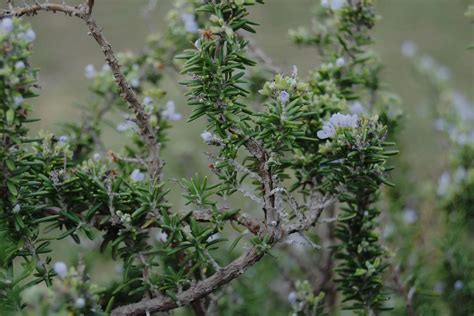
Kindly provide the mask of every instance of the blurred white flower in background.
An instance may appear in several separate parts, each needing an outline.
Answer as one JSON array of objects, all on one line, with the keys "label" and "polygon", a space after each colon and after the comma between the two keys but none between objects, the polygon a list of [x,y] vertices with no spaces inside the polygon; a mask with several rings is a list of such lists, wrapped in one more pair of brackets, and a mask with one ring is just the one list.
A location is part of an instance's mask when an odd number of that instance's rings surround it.
[{"label": "blurred white flower in background", "polygon": [[176,112],[176,105],[174,101],[171,100],[166,103],[166,107],[162,114],[165,119],[172,121],[178,121],[182,119],[182,115],[180,113]]},{"label": "blurred white flower in background", "polygon": [[76,299],[75,304],[76,308],[81,309],[85,307],[86,303],[85,299],[81,297],[80,297]]},{"label": "blurred white flower in background", "polygon": [[335,11],[340,9],[344,6],[347,5],[347,0],[321,0],[321,6],[323,6],[325,8],[330,8],[330,9]]},{"label": "blurred white flower in background", "polygon": [[117,131],[122,132],[124,132],[135,128],[136,127],[136,123],[130,120],[127,120],[118,124],[117,125]]},{"label": "blurred white flower in background", "polygon": [[417,47],[415,43],[411,41],[404,41],[401,46],[401,52],[403,56],[408,58],[412,58],[416,55],[417,51]]},{"label": "blurred white flower in background", "polygon": [[53,269],[56,274],[62,278],[63,278],[67,275],[68,271],[67,265],[63,262],[61,261],[57,261],[59,262],[55,262]]},{"label": "blurred white flower in background", "polygon": [[460,290],[464,288],[464,282],[462,280],[458,280],[456,281],[455,281],[454,285],[454,289],[456,290]]},{"label": "blurred white flower in background", "polygon": [[84,74],[87,79],[91,79],[95,77],[96,75],[96,70],[94,65],[90,64],[84,68]]},{"label": "blurred white flower in background", "polygon": [[364,107],[360,101],[354,101],[349,105],[349,109],[352,114],[361,114],[365,112],[365,108]]},{"label": "blurred white flower in background", "polygon": [[293,305],[297,303],[298,297],[297,293],[294,291],[293,291],[289,293],[288,298],[288,302]]},{"label": "blurred white flower in background", "polygon": [[437,194],[440,196],[442,196],[446,194],[448,190],[451,181],[451,177],[449,172],[448,171],[444,171],[441,175],[438,180],[438,185]]},{"label": "blurred white flower in background", "polygon": [[403,219],[406,224],[412,224],[416,222],[418,218],[417,212],[414,209],[410,208],[406,208],[403,212]]},{"label": "blurred white flower in background", "polygon": [[346,63],[345,59],[342,57],[338,57],[340,58],[337,58],[336,62],[336,66],[339,67],[341,67],[345,65]]},{"label": "blurred white flower in background", "polygon": [[198,31],[198,25],[196,21],[195,15],[191,13],[184,13],[181,15],[181,19],[184,24],[185,30],[190,33],[197,33]]}]

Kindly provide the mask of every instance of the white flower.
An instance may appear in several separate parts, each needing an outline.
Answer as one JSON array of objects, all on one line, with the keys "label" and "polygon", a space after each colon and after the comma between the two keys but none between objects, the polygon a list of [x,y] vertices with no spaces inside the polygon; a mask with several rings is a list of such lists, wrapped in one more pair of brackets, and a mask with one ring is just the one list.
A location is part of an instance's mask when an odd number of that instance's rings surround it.
[{"label": "white flower", "polygon": [[85,307],[86,303],[85,299],[81,297],[80,297],[76,299],[75,304],[76,308],[81,309]]},{"label": "white flower", "polygon": [[23,105],[24,100],[23,96],[19,95],[20,96],[15,96],[14,99],[14,105],[15,107],[19,107],[22,103]]},{"label": "white flower", "polygon": [[340,58],[337,58],[336,62],[336,66],[339,67],[343,67],[346,63],[345,59],[342,57],[338,57]]},{"label": "white flower", "polygon": [[111,68],[108,64],[104,64],[102,67],[102,71],[105,72],[107,72],[111,70]]},{"label": "white flower", "polygon": [[151,97],[147,96],[145,96],[143,100],[143,104],[146,106],[152,104],[153,100]]},{"label": "white flower", "polygon": [[144,180],[145,178],[145,174],[140,171],[139,169],[134,169],[130,177],[132,181],[136,182],[140,182]]},{"label": "white flower", "polygon": [[0,33],[10,33],[13,29],[13,20],[10,18],[3,18],[5,19],[1,20],[0,27]]},{"label": "white flower", "polygon": [[286,91],[281,91],[279,95],[279,99],[282,104],[285,105],[287,103],[288,103],[290,96],[288,92]]},{"label": "white flower", "polygon": [[454,285],[454,289],[456,290],[460,290],[464,288],[464,282],[462,280],[458,280],[456,281],[455,281]]},{"label": "white flower", "polygon": [[166,242],[168,238],[168,234],[166,232],[160,231],[155,234],[155,240],[161,242],[165,243]]},{"label": "white flower", "polygon": [[166,104],[166,108],[162,113],[163,117],[168,120],[173,121],[178,121],[182,119],[182,115],[180,113],[176,112],[176,107],[175,102],[170,100]]},{"label": "white flower", "polygon": [[330,0],[321,0],[321,6],[325,8],[329,8],[330,6]]},{"label": "white flower", "polygon": [[355,101],[351,103],[349,109],[352,114],[361,114],[365,112],[365,109],[361,102],[357,101]]},{"label": "white flower", "polygon": [[25,63],[23,61],[19,61],[15,63],[15,69],[19,70],[23,70],[25,67]]},{"label": "white flower", "polygon": [[297,293],[293,291],[289,293],[288,298],[289,303],[293,305],[297,303],[298,297]]},{"label": "white flower", "polygon": [[65,135],[63,135],[59,137],[59,142],[63,144],[67,143],[69,141],[69,137]]},{"label": "white flower", "polygon": [[416,211],[410,208],[406,208],[403,212],[403,219],[406,224],[412,224],[416,222],[418,218]]},{"label": "white flower", "polygon": [[451,177],[449,172],[448,171],[444,171],[439,178],[438,183],[437,195],[442,196],[446,194],[448,190],[450,183]]},{"label": "white flower", "polygon": [[57,263],[56,261],[53,268],[55,273],[62,278],[63,278],[67,275],[68,271],[67,265],[63,262],[62,261],[58,261]]},{"label": "white flower", "polygon": [[96,161],[100,161],[101,159],[101,155],[99,153],[95,153],[93,156],[93,159]]},{"label": "white flower", "polygon": [[401,52],[403,56],[407,58],[411,58],[415,56],[417,52],[417,48],[415,43],[411,41],[404,41],[401,46]]},{"label": "white flower", "polygon": [[91,79],[95,77],[96,75],[96,70],[94,66],[95,65],[89,64],[84,69],[84,74],[87,79]]},{"label": "white flower", "polygon": [[334,113],[331,117],[328,122],[325,122],[322,129],[317,132],[317,136],[321,139],[325,139],[333,137],[336,133],[337,128],[356,128],[358,125],[358,117],[356,114],[352,115],[347,115],[339,113]]},{"label": "white flower", "polygon": [[203,131],[200,135],[203,140],[207,143],[211,142],[214,138],[213,134],[211,132],[207,131]]},{"label": "white flower", "polygon": [[196,21],[195,15],[191,13],[184,13],[181,15],[181,19],[184,24],[185,28],[186,31],[190,33],[197,33],[198,31],[198,25]]},{"label": "white flower", "polygon": [[136,78],[133,78],[130,82],[131,86],[134,88],[138,88],[140,85],[140,80]]}]

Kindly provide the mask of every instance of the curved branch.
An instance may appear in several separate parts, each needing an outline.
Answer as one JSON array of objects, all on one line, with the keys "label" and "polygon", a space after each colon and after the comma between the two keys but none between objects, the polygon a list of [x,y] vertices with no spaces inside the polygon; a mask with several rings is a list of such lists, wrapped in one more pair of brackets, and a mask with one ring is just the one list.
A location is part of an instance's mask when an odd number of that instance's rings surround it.
[{"label": "curved branch", "polygon": [[242,274],[250,267],[260,260],[265,254],[253,248],[240,257],[208,278],[195,284],[187,290],[177,294],[175,300],[168,297],[164,297],[147,300],[113,309],[111,316],[139,315],[143,315],[150,313],[166,311],[182,306],[188,305],[192,302],[208,295],[217,288],[228,283]]},{"label": "curved branch", "polygon": [[124,99],[136,116],[136,121],[142,137],[148,149],[148,171],[152,180],[161,180],[161,170],[163,165],[159,157],[159,144],[157,144],[155,134],[149,122],[149,116],[145,113],[143,105],[138,99],[136,94],[126,79],[121,69],[121,66],[111,46],[96,23],[94,18],[88,13],[89,9],[88,5],[84,4],[73,6],[63,4],[47,3],[42,4],[38,3],[33,5],[0,11],[0,18],[15,16],[19,17],[24,16],[32,16],[38,14],[39,11],[52,12],[61,12],[70,16],[74,16],[79,18],[85,22],[89,30],[89,34],[94,38],[101,48],[107,63],[112,70],[115,80],[120,91],[120,96]]}]

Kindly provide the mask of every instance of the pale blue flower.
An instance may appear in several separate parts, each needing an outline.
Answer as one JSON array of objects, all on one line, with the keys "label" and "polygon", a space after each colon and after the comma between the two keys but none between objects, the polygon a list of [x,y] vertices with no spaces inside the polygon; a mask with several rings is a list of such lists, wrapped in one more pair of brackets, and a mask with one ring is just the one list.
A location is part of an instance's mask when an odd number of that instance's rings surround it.
[{"label": "pale blue flower", "polygon": [[86,303],[85,299],[81,297],[77,298],[75,302],[75,306],[76,308],[81,309],[85,307]]},{"label": "pale blue flower", "polygon": [[449,172],[448,171],[444,171],[441,175],[438,180],[438,186],[437,193],[440,197],[441,196],[445,195],[448,191],[451,180],[451,177]]},{"label": "pale blue flower", "polygon": [[165,243],[166,242],[168,238],[168,234],[166,232],[160,231],[155,234],[155,240],[161,242]]},{"label": "pale blue flower", "polygon": [[63,278],[67,275],[68,271],[67,265],[63,262],[61,261],[57,261],[59,262],[55,262],[53,269],[56,274],[62,278]]},{"label": "pale blue flower", "polygon": [[90,64],[84,68],[84,74],[87,79],[91,79],[95,77],[96,75],[96,70],[94,65]]},{"label": "pale blue flower", "polygon": [[417,212],[413,209],[409,208],[406,208],[403,212],[403,219],[406,224],[412,224],[416,222],[418,218]]},{"label": "pale blue flower", "polygon": [[321,6],[325,8],[329,8],[332,10],[336,11],[340,9],[346,5],[348,1],[344,0],[321,0]]},{"label": "pale blue flower", "polygon": [[356,128],[358,125],[358,117],[356,114],[352,115],[347,115],[339,113],[334,113],[328,121],[323,124],[323,128],[317,132],[317,136],[321,139],[325,139],[333,137],[336,133],[337,128]]},{"label": "pale blue flower", "polygon": [[99,153],[95,153],[93,156],[93,159],[96,161],[100,161],[101,159],[101,155]]},{"label": "pale blue flower", "polygon": [[22,38],[28,42],[30,43],[34,41],[36,38],[36,33],[31,29],[30,29],[25,33],[23,33]]},{"label": "pale blue flower", "polygon": [[176,112],[176,107],[175,102],[170,100],[166,104],[166,108],[162,113],[163,117],[168,120],[173,121],[178,121],[182,119],[182,115],[180,113]]},{"label": "pale blue flower", "polygon": [[404,41],[401,46],[401,52],[404,57],[408,58],[412,58],[416,55],[417,51],[417,48],[415,43],[411,41]]},{"label": "pale blue flower", "polygon": [[364,107],[360,101],[355,101],[350,104],[349,109],[352,114],[361,114],[365,112],[365,108]]},{"label": "pale blue flower", "polygon": [[197,33],[198,31],[198,25],[196,21],[195,15],[191,13],[184,13],[181,15],[181,19],[184,24],[185,28],[186,31],[190,33]]},{"label": "pale blue flower", "polygon": [[288,298],[289,303],[292,305],[296,304],[298,300],[298,296],[296,292],[293,291],[289,293]]},{"label": "pale blue flower", "polygon": [[23,61],[19,61],[15,63],[15,69],[18,70],[23,70],[25,67],[25,63]]},{"label": "pale blue flower", "polygon": [[117,125],[117,127],[116,127],[119,132],[123,132],[127,131],[136,127],[136,124],[132,121],[128,120],[123,122],[122,122]]},{"label": "pale blue flower", "polygon": [[16,108],[23,104],[24,100],[23,96],[19,95],[17,96],[15,96],[13,102],[14,100],[14,104],[15,108]]},{"label": "pale blue flower", "polygon": [[336,62],[336,66],[339,67],[343,67],[346,63],[345,59],[342,57],[338,57],[340,58],[337,58]]},{"label": "pale blue flower", "polygon": [[279,99],[282,104],[284,105],[289,102],[290,97],[289,93],[286,91],[281,91],[279,95]]},{"label": "pale blue flower", "polygon": [[203,131],[200,135],[203,140],[207,143],[211,142],[214,138],[213,134],[211,132],[207,131]]},{"label": "pale blue flower", "polygon": [[140,80],[136,78],[133,78],[130,82],[131,86],[134,88],[138,88],[140,85]]},{"label": "pale blue flower", "polygon": [[456,281],[455,281],[454,285],[454,289],[457,290],[462,290],[464,287],[464,282],[462,280],[458,280]]},{"label": "pale blue flower", "polygon": [[63,135],[59,137],[59,142],[63,144],[67,143],[69,141],[69,137],[65,135]]},{"label": "pale blue flower", "polygon": [[10,33],[13,29],[13,20],[10,18],[5,18],[1,20],[0,27],[0,33]]},{"label": "pale blue flower", "polygon": [[140,171],[139,169],[136,169],[132,172],[130,177],[133,182],[140,182],[144,180],[145,178],[145,174]]},{"label": "pale blue flower", "polygon": [[146,106],[152,104],[153,100],[151,97],[147,96],[145,96],[143,100],[143,104]]}]

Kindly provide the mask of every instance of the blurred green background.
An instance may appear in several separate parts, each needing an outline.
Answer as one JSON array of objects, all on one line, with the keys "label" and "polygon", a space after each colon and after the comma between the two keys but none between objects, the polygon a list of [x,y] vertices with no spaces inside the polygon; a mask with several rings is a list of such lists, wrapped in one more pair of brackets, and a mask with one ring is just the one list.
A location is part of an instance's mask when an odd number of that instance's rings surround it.
[{"label": "blurred green background", "polygon": [[[467,45],[474,42],[474,27],[463,15],[470,1],[462,0],[378,0],[378,12],[382,18],[374,30],[376,48],[385,65],[383,74],[387,89],[399,95],[403,100],[403,107],[406,113],[401,139],[404,155],[413,171],[412,180],[417,184],[424,180],[436,179],[446,164],[447,156],[440,134],[435,133],[430,110],[426,98],[428,92],[425,84],[417,80],[407,60],[401,56],[400,47],[405,40],[413,40],[417,45],[420,53],[432,56],[450,69],[455,86],[472,100],[474,96],[474,72],[473,51],[466,50]],[[37,17],[30,19],[37,34],[33,64],[41,69],[40,76],[41,96],[33,101],[35,106],[35,115],[41,119],[35,129],[45,128],[55,131],[60,129],[59,124],[68,120],[77,120],[81,117],[79,105],[87,103],[89,95],[83,69],[88,63],[100,67],[103,63],[101,52],[95,42],[88,37],[85,25],[80,21],[58,14],[42,13]],[[260,23],[255,37],[261,48],[283,68],[289,70],[294,63],[298,66],[300,75],[304,77],[319,61],[315,48],[295,48],[288,38],[288,29],[310,24],[312,9],[320,0],[267,0],[267,5],[252,7],[252,19]],[[159,0],[156,10],[151,12],[148,20],[143,19],[143,12],[149,0],[96,0],[95,16],[116,51],[139,51],[143,46],[147,34],[158,31],[164,27],[164,16],[172,4],[172,0]],[[196,167],[205,168],[207,163],[203,151],[204,146],[199,134],[204,127],[203,122],[179,122],[171,131],[171,142],[165,154],[168,166],[166,175],[177,178],[193,175]],[[179,112],[189,114],[183,91],[171,80],[166,80],[163,88],[167,90],[169,99],[175,99]],[[106,134],[108,145],[116,149],[122,140],[111,128]],[[71,249],[69,244],[61,244],[65,251]],[[101,274],[99,278],[108,279],[110,274]],[[80,2],[67,0],[71,4]]]},{"label": "blurred green background", "polygon": [[[384,77],[389,89],[401,96],[407,116],[402,137],[404,148],[417,177],[435,177],[444,165],[446,157],[434,132],[429,110],[424,102],[426,94],[425,85],[418,82],[408,63],[400,54],[400,44],[406,40],[412,40],[417,44],[420,52],[431,56],[451,69],[455,86],[472,100],[474,96],[474,71],[473,52],[465,49],[468,44],[474,42],[474,28],[463,15],[470,1],[464,0],[378,0],[378,12],[382,18],[375,29],[376,48],[385,64]],[[57,130],[58,123],[79,118],[80,110],[77,106],[88,101],[87,83],[83,75],[84,66],[91,63],[99,67],[103,64],[102,55],[95,42],[88,38],[86,27],[80,22],[60,14],[43,14],[31,20],[38,37],[35,47],[34,64],[40,68],[41,97],[35,100],[37,114],[42,120],[37,127]],[[313,6],[320,0],[269,0],[266,5],[252,8],[253,19],[260,23],[256,37],[259,44],[276,63],[287,69],[296,63],[302,76],[318,63],[317,51],[313,48],[303,49],[294,47],[287,36],[289,28],[294,28],[300,25],[309,25]],[[144,9],[149,0],[97,0],[95,8],[96,17],[116,51],[139,51],[150,31],[159,31],[164,25],[164,16],[172,4],[172,0],[158,0],[156,10],[150,13],[149,21],[143,19]],[[194,152],[200,147],[199,127],[191,126],[188,130],[194,131],[191,136],[187,131],[175,133],[176,139],[168,152],[172,156]],[[182,91],[177,88],[175,84],[169,83],[167,87],[170,98],[175,100],[181,112],[188,113]],[[112,146],[119,141],[117,134],[107,134]],[[68,0],[70,4],[80,2]],[[178,124],[177,129],[183,126]]]}]

